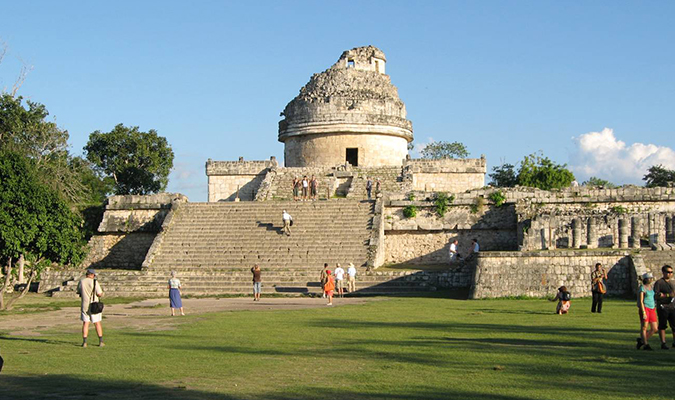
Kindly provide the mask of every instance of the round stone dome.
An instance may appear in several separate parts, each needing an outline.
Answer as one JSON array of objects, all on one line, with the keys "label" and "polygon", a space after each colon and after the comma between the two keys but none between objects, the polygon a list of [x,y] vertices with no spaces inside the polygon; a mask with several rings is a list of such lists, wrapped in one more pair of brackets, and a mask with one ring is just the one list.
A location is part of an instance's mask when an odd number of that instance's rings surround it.
[{"label": "round stone dome", "polygon": [[[358,160],[348,160],[351,164],[372,165],[383,165],[400,164],[407,153],[407,143],[413,141],[412,122],[406,119],[405,105],[400,99],[396,88],[385,73],[386,58],[382,51],[372,46],[367,46],[345,51],[334,65],[323,72],[313,75],[297,96],[285,108],[281,115],[285,118],[279,122],[279,141],[285,143],[286,166],[328,165],[336,161],[344,163],[346,155],[340,155],[342,148],[362,149]],[[377,147],[384,143],[385,153],[377,157],[366,157],[366,153],[375,154],[372,146]],[[322,156],[317,150],[317,145],[324,150]],[[397,148],[392,152],[386,149],[392,146]],[[334,138],[336,134],[343,139]]]}]

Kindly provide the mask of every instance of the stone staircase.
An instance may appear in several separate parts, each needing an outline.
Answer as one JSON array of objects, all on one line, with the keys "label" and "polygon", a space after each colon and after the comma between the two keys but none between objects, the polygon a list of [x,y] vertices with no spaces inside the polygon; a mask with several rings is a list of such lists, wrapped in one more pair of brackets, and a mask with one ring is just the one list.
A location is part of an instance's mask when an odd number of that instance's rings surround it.
[{"label": "stone staircase", "polygon": [[367,198],[366,184],[369,177],[372,179],[373,185],[372,196],[375,197],[376,184],[376,180],[380,179],[382,192],[399,192],[404,191],[402,179],[402,168],[397,166],[384,167],[360,168],[353,168],[355,176],[346,198]]},{"label": "stone staircase", "polygon": [[[270,197],[266,200],[293,200],[293,195],[292,182],[295,177],[301,180],[306,175],[309,181],[313,175],[317,178],[318,184],[317,197],[320,199],[326,199],[334,196],[339,182],[333,175],[333,170],[328,168],[308,168],[278,168],[271,184],[270,193]],[[299,190],[299,196],[303,192]]]},{"label": "stone staircase", "polygon": [[661,269],[663,265],[675,266],[675,251],[662,251],[644,250],[644,249],[639,253],[642,255],[645,265],[649,271],[651,271],[656,279],[660,279],[662,275]]}]

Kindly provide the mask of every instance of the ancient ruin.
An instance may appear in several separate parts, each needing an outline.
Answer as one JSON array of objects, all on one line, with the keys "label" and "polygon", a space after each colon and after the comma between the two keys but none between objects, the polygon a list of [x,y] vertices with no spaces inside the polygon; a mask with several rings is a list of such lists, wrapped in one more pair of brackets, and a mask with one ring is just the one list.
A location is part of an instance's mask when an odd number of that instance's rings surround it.
[{"label": "ancient ruin", "polygon": [[[109,199],[99,232],[90,242],[91,251],[83,266],[102,269],[100,278],[113,295],[164,296],[169,270],[176,270],[184,283],[186,293],[199,295],[250,292],[250,266],[259,263],[265,272],[264,291],[270,293],[303,294],[319,292],[318,273],[324,262],[359,265],[357,288],[359,293],[397,293],[444,288],[468,288],[471,298],[552,295],[560,285],[566,285],[576,297],[590,295],[589,275],[594,264],[601,261],[609,271],[608,293],[622,295],[634,289],[637,276],[650,269],[657,276],[663,263],[675,261],[675,188],[645,188],[630,186],[613,189],[578,187],[549,191],[521,187],[506,189],[485,187],[486,158],[466,159],[420,160],[408,158],[407,145],[413,140],[412,123],[406,119],[405,107],[385,71],[386,56],[372,45],[345,51],[332,67],[314,76],[284,109],[277,138],[284,144],[284,167],[273,158],[263,161],[207,161],[208,203],[192,203],[179,193],[148,196],[114,196]],[[43,274],[39,290],[69,296],[82,270],[50,270]],[[304,176],[315,176],[319,184],[318,201],[292,202],[292,180]],[[458,263],[449,263],[448,246],[451,239],[459,239],[461,253],[466,255],[472,238],[480,241],[480,255]],[[287,209],[297,222],[290,237],[281,234],[281,209]],[[372,200],[366,198],[366,181],[380,182]],[[416,209],[415,216],[404,210]]]}]

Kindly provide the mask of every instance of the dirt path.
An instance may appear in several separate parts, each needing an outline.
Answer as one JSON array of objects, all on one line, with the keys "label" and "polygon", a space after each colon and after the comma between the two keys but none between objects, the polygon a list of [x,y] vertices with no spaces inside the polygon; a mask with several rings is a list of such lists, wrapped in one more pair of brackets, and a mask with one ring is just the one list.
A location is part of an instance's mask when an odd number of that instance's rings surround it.
[{"label": "dirt path", "polygon": [[[180,316],[170,317],[169,299],[149,299],[127,304],[106,305],[104,313],[104,328],[133,328],[141,330],[158,330],[171,329],[183,320]],[[224,311],[251,310],[292,310],[312,308],[326,308],[326,300],[319,298],[264,298],[257,302],[253,302],[251,298],[229,298],[183,299],[186,314],[192,315]],[[81,329],[81,324],[79,318],[79,307],[67,307],[60,310],[16,315],[0,316],[0,331],[7,332],[12,335],[31,336],[39,336],[42,331],[64,326],[77,330]],[[334,307],[353,304],[361,304],[382,298],[344,298],[334,300]]]}]

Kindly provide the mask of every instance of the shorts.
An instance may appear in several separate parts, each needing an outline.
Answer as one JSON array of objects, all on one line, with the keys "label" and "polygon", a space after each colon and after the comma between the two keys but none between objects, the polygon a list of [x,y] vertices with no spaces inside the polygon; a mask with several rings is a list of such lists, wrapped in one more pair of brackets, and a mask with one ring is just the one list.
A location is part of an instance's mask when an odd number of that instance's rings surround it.
[{"label": "shorts", "polygon": [[[640,315],[640,318],[642,322],[650,323],[654,322],[655,323],[657,322],[657,318],[656,309],[650,308],[645,307],[645,311],[646,315]],[[639,310],[639,313],[642,314],[641,310]]]},{"label": "shorts", "polygon": [[675,310],[671,309],[665,309],[657,305],[657,312],[659,325],[658,326],[658,330],[666,330],[669,324],[671,329],[675,330]]},{"label": "shorts", "polygon": [[261,282],[254,282],[253,284],[253,288],[254,294],[258,294],[261,293]]},{"label": "shorts", "polygon": [[336,288],[339,289],[343,289],[343,281],[341,278],[340,280],[336,280]]},{"label": "shorts", "polygon": [[101,322],[102,318],[102,313],[95,314],[91,314],[87,312],[81,312],[81,321],[86,322],[96,323]]}]

